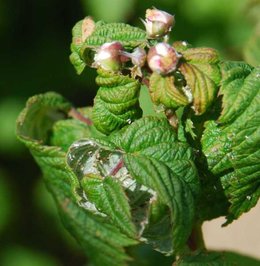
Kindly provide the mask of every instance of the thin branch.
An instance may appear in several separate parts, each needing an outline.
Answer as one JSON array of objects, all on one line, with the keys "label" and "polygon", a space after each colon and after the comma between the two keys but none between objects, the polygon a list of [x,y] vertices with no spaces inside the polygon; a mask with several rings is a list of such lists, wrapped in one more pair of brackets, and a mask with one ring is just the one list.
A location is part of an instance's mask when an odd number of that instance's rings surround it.
[{"label": "thin branch", "polygon": [[120,159],[116,166],[112,169],[109,175],[111,176],[115,176],[122,167],[124,166],[123,159]]}]

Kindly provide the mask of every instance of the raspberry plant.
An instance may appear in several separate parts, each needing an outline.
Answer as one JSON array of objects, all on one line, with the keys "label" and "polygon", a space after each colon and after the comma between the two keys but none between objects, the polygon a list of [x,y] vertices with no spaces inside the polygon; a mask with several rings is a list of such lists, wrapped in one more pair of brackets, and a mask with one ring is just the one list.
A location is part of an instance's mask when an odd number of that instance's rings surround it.
[{"label": "raspberry plant", "polygon": [[260,135],[259,127],[260,111],[260,68],[251,66],[244,62],[221,61],[216,50],[204,47],[194,48],[185,41],[169,42],[168,36],[174,24],[174,16],[156,9],[147,9],[145,30],[121,23],[94,22],[89,16],[76,24],[72,31],[73,35],[70,59],[79,75],[87,67],[97,68],[96,82],[100,87],[95,98],[93,107],[76,108],[60,95],[52,92],[35,96],[29,99],[17,122],[17,136],[29,149],[42,170],[46,184],[54,198],[64,225],[77,240],[94,265],[126,265],[132,261],[136,265],[141,265],[135,258],[132,246],[148,245],[163,255],[171,256],[173,265],[229,265],[221,254],[206,251],[201,231],[203,221],[226,215],[226,225],[257,204],[260,193],[259,187]]}]

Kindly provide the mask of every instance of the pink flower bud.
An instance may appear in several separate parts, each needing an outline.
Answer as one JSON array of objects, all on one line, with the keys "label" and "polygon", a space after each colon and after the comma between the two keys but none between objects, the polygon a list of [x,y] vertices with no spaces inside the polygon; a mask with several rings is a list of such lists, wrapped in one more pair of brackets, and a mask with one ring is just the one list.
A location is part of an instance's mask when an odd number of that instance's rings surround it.
[{"label": "pink flower bud", "polygon": [[94,57],[94,62],[93,66],[96,67],[100,67],[105,70],[110,71],[115,71],[115,72],[120,70],[122,65],[121,58],[121,53],[123,49],[123,47],[120,42],[116,42],[107,43],[103,44],[98,50]]},{"label": "pink flower bud", "polygon": [[144,65],[146,61],[146,51],[142,48],[139,47],[135,48],[132,54],[132,55],[131,59],[133,64],[140,67],[144,66]]},{"label": "pink flower bud", "polygon": [[152,47],[151,47],[148,53],[147,58],[148,64],[151,70],[160,74],[168,74],[175,70],[177,66],[179,59],[182,56],[177,53],[173,47],[166,43],[159,43]]},{"label": "pink flower bud", "polygon": [[144,65],[146,61],[146,53],[144,49],[140,47],[136,47],[132,53],[124,52],[124,51],[121,53],[123,56],[131,59],[133,65],[140,67],[144,66]]},{"label": "pink flower bud", "polygon": [[147,9],[146,12],[146,19],[144,23],[148,37],[153,38],[163,37],[165,35],[169,32],[174,24],[174,16],[173,16],[168,13],[167,12],[156,9]]}]

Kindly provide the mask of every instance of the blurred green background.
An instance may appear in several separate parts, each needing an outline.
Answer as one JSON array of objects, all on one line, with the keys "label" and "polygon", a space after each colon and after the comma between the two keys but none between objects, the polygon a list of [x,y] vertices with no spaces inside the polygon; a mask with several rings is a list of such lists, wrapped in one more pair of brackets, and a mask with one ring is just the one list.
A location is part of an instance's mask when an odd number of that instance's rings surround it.
[{"label": "blurred green background", "polygon": [[52,90],[62,94],[77,106],[91,105],[97,89],[95,85],[95,71],[89,69],[78,77],[68,59],[70,52],[71,30],[74,24],[85,16],[90,14],[95,20],[102,19],[108,22],[126,22],[143,28],[140,18],[144,18],[145,10],[153,6],[166,11],[175,15],[176,23],[171,35],[173,40],[184,40],[196,46],[210,46],[219,50],[222,58],[234,60],[245,60],[253,65],[259,64],[260,36],[260,0],[163,0],[159,1],[149,0],[87,0],[77,1],[45,0],[0,0],[0,60],[1,64],[0,93],[0,204],[0,266],[30,266],[55,265],[81,266],[87,263],[83,253],[74,241],[63,228],[59,219],[52,199],[44,187],[39,169],[24,146],[17,141],[15,135],[15,121],[27,98],[35,94],[41,93]]}]

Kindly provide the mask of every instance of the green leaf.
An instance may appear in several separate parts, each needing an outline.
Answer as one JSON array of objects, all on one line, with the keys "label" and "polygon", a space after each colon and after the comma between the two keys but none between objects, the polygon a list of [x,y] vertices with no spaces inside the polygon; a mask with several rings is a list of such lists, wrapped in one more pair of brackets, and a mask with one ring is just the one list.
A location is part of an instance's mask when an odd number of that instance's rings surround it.
[{"label": "green leaf", "polygon": [[165,164],[170,168],[173,173],[188,184],[191,189],[194,196],[196,197],[199,192],[199,184],[196,167],[193,161],[194,159],[194,155],[193,151],[188,144],[177,141],[177,136],[166,119],[154,117],[146,117],[134,122],[127,130],[123,130],[123,135],[118,139],[117,135],[110,137],[116,142],[118,146],[123,148],[124,151],[127,151],[127,154],[142,155],[149,158],[153,158]]},{"label": "green leaf", "polygon": [[259,91],[260,85],[260,68],[256,68],[251,71],[251,67],[243,63],[226,62],[223,66],[223,78],[222,85],[220,92],[223,96],[223,111],[219,119],[223,123],[218,125],[213,121],[209,121],[206,126],[202,139],[202,145],[203,151],[207,159],[208,165],[212,173],[219,176],[225,193],[228,199],[231,204],[227,218],[227,223],[239,217],[242,213],[250,210],[258,201],[260,194],[259,186],[260,184],[259,176],[260,170],[259,166],[260,156],[259,143],[260,145],[260,130],[259,126],[260,122],[260,95]]},{"label": "green leaf", "polygon": [[[173,251],[174,253],[178,253],[184,246],[191,232],[193,223],[195,202],[189,187],[185,183],[185,182],[173,174],[169,167],[154,159],[147,158],[144,156],[125,155],[124,159],[126,166],[133,177],[140,183],[155,190],[158,194],[159,199],[170,208],[171,214],[172,233]],[[171,254],[171,251],[167,252]]]},{"label": "green leaf", "polygon": [[17,123],[17,135],[21,138],[30,139],[34,142],[40,143],[47,142],[49,137],[50,130],[52,129],[53,124],[57,121],[65,118],[67,113],[71,107],[71,104],[58,94],[53,92],[49,92],[45,94],[40,94],[32,97],[27,101],[25,109],[21,113],[18,118]]},{"label": "green leaf", "polygon": [[217,91],[221,76],[218,64],[219,61],[217,52],[213,49],[209,48],[191,48],[181,51],[181,53],[183,56],[183,60],[180,65],[179,69],[184,76],[188,86],[192,92],[193,98],[193,107],[195,111],[195,114],[200,115],[206,112],[208,108],[212,103],[216,97]]},{"label": "green leaf", "polygon": [[173,264],[173,266],[203,266],[207,265],[212,266],[228,266],[235,265],[232,263],[227,261],[224,255],[225,254],[214,252],[204,253],[200,252],[202,253],[198,253],[191,256],[187,256],[183,258],[182,258]]},{"label": "green leaf", "polygon": [[[111,135],[108,140],[100,139],[82,139],[71,146],[68,155],[68,164],[80,180],[84,180],[83,188],[86,193],[85,198],[93,203],[95,208],[105,214],[123,231],[129,235],[130,225],[127,229],[124,225],[131,224],[128,207],[124,207],[119,215],[117,209],[121,209],[115,205],[116,193],[120,193],[119,199],[125,202],[122,206],[127,206],[123,192],[114,188],[115,184],[111,186],[109,191],[103,189],[107,178],[116,180],[123,187],[131,207],[131,219],[134,221],[140,235],[140,240],[152,244],[155,249],[164,253],[170,254],[174,251],[179,252],[185,244],[191,232],[193,223],[195,203],[199,190],[199,184],[196,167],[193,162],[194,157],[193,152],[186,144],[177,141],[176,133],[172,129],[167,120],[151,117],[147,117],[134,122],[129,126]],[[158,226],[164,226],[164,232],[158,237]],[[153,212],[159,205],[163,213]],[[121,224],[123,220],[128,222]]]},{"label": "green leaf", "polygon": [[146,117],[135,122],[124,131],[120,137],[116,136],[113,137],[119,147],[122,147],[125,152],[124,159],[127,168],[132,176],[136,179],[138,183],[142,184],[154,190],[157,194],[159,200],[168,206],[171,212],[171,222],[173,225],[172,232],[174,253],[182,249],[190,234],[193,222],[194,212],[195,198],[199,191],[199,184],[197,176],[197,172],[193,162],[193,152],[187,145],[177,141],[176,135],[166,119],[162,119],[151,117]]},{"label": "green leaf", "polygon": [[77,240],[83,248],[86,253],[96,265],[124,265],[129,258],[125,253],[124,247],[137,243],[124,235],[104,217],[96,215],[95,213],[87,210],[79,205],[77,201],[81,200],[77,192],[79,186],[79,182],[74,173],[68,167],[66,161],[66,154],[60,147],[54,146],[48,146],[48,139],[47,137],[52,129],[53,124],[59,119],[63,119],[70,106],[61,96],[51,93],[35,96],[28,100],[26,107],[19,116],[17,126],[17,132],[18,138],[28,146],[34,158],[41,168],[43,173],[46,184],[55,200],[62,219],[65,225],[70,232]]},{"label": "green leaf", "polygon": [[189,104],[189,101],[182,90],[182,86],[175,83],[176,78],[173,76],[162,76],[154,72],[151,76],[149,82],[149,87],[151,98],[154,103],[158,105],[161,104],[168,108],[176,109],[177,107],[182,106]]},{"label": "green leaf", "polygon": [[[103,265],[107,266],[111,265],[115,266],[120,265],[126,265],[126,261],[130,260],[129,256],[125,252],[124,247],[136,244],[136,242],[126,237],[117,230],[107,219],[94,215],[71,201],[66,201],[66,198],[61,205],[58,206],[61,213],[61,217],[66,227],[78,241],[87,255],[95,265]],[[62,203],[61,198],[58,203]]]},{"label": "green leaf", "polygon": [[114,131],[119,129],[126,125],[131,123],[134,120],[142,116],[142,111],[139,106],[139,102],[138,100],[140,88],[140,83],[136,80],[124,75],[117,74],[113,74],[102,70],[98,70],[99,75],[96,80],[97,83],[100,87],[95,98],[94,103],[92,118],[95,126],[99,131],[105,134],[109,134]]},{"label": "green leaf", "polygon": [[85,47],[97,47],[107,42],[119,41],[126,49],[132,49],[138,46],[145,46],[147,41],[146,38],[146,32],[143,30],[139,28],[131,26],[127,24],[121,23],[114,23],[102,24],[100,23],[95,29],[95,30],[85,41]]},{"label": "green leaf", "polygon": [[161,202],[158,198],[156,201],[154,196],[150,205],[149,214],[147,222],[148,222],[142,235],[142,238],[144,238],[146,243],[150,244],[154,250],[158,251],[162,253],[166,256],[172,255],[173,251],[172,227],[170,211],[167,205]]},{"label": "green leaf", "polygon": [[223,76],[222,81],[222,85],[220,89],[220,95],[223,95],[222,113],[218,120],[222,123],[229,123],[241,114],[250,103],[255,96],[259,88],[258,83],[250,80],[245,83],[245,80],[250,73],[253,69],[251,66],[242,62],[227,62],[222,65],[222,70]]},{"label": "green leaf", "polygon": [[92,174],[88,174],[90,175],[85,176],[81,182],[83,189],[87,196],[89,201],[95,204],[95,205],[101,212],[106,214],[111,219],[114,224],[118,226],[122,232],[132,238],[136,238],[136,230],[133,223],[131,219],[130,204],[129,206],[128,200],[124,191],[121,185],[116,180],[109,176],[104,178]]}]

